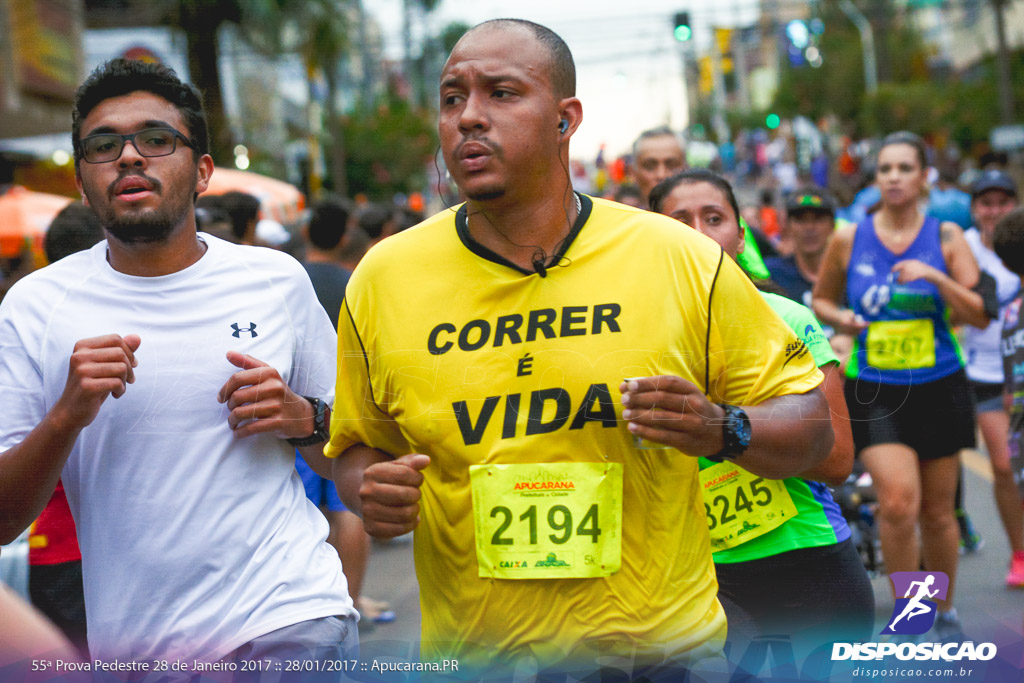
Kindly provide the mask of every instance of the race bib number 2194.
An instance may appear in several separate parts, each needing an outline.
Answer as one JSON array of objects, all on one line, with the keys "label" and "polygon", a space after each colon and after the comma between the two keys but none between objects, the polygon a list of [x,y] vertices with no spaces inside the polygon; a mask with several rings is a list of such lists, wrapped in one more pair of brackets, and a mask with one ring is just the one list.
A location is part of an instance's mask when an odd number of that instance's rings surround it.
[{"label": "race bib number 2194", "polygon": [[621,558],[622,464],[594,462],[590,463],[547,463],[470,466],[470,474],[479,576],[506,579],[586,578],[607,576],[619,570]]}]

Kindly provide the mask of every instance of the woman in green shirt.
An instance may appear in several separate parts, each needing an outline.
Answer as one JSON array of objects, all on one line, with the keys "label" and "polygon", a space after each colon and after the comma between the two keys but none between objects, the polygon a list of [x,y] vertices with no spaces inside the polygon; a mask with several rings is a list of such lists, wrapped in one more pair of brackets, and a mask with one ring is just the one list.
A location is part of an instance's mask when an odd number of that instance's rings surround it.
[{"label": "woman in green shirt", "polygon": [[[812,646],[840,638],[845,640],[868,639],[873,630],[874,598],[870,582],[851,539],[851,533],[827,485],[838,486],[849,476],[853,461],[853,441],[836,357],[811,310],[783,296],[762,292],[767,302],[800,337],[826,377],[822,386],[830,405],[836,444],[827,459],[811,470],[775,485],[743,471],[740,463],[701,461],[703,490],[720,596],[729,618],[730,630],[750,631],[751,623],[760,633],[810,637]],[[734,261],[745,245],[737,204],[730,183],[706,169],[691,169],[664,180],[650,192],[651,209],[686,223],[717,242]]]}]

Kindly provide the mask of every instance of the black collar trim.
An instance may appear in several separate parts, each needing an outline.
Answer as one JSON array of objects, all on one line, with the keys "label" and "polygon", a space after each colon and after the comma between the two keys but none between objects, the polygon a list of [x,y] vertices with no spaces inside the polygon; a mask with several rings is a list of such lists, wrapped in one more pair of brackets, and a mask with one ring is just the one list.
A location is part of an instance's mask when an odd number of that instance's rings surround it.
[{"label": "black collar trim", "polygon": [[[471,235],[468,229],[468,218],[467,205],[463,204],[456,212],[455,221],[457,233],[464,246],[478,256],[526,275],[535,275],[535,271],[525,269],[514,263],[475,240]],[[590,197],[581,193],[574,193],[580,198],[581,206],[578,216],[573,226],[558,252],[553,255],[550,260],[553,264],[557,264],[566,253],[589,218],[593,207],[593,203]]]}]

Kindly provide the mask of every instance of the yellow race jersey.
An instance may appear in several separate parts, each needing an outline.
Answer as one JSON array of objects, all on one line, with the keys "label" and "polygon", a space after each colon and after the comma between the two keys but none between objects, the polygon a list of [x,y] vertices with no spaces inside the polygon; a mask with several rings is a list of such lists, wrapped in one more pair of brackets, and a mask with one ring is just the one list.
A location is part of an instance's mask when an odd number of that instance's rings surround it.
[{"label": "yellow race jersey", "polygon": [[[365,443],[397,456],[413,452],[431,455],[422,488],[421,521],[413,541],[422,612],[423,660],[457,657],[462,662],[532,654],[543,662],[589,659],[603,650],[648,661],[714,652],[725,635],[695,457],[667,448],[639,447],[622,420],[619,385],[626,378],[665,374],[680,376],[700,387],[714,401],[750,406],[773,396],[811,391],[822,378],[805,346],[765,302],[739,268],[711,240],[667,217],[584,196],[560,263],[543,276],[521,270],[471,239],[464,207],[446,211],[377,245],[360,263],[348,286],[339,329],[339,374],[327,456],[338,457],[352,444]],[[491,564],[484,555],[492,549],[514,553]],[[597,470],[610,474],[601,487],[587,488]],[[558,474],[525,465],[555,462]]]}]

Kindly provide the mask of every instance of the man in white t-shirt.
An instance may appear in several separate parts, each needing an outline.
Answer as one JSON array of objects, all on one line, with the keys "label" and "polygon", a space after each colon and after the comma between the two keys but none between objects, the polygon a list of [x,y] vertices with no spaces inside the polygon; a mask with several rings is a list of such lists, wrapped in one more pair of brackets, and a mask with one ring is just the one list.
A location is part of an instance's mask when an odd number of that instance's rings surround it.
[{"label": "man in white t-shirt", "polygon": [[77,186],[103,225],[107,240],[22,279],[0,305],[0,522],[0,544],[16,536],[41,511],[60,476],[63,480],[81,544],[90,651],[93,658],[149,663],[151,672],[179,659],[189,664],[222,660],[350,660],[357,648],[356,616],[337,554],[326,542],[327,522],[307,500],[293,467],[295,446],[319,470],[327,427],[335,374],[335,334],[299,262],[270,249],[233,245],[195,230],[194,202],[214,171],[199,93],[164,66],[119,59],[100,66],[78,90],[73,120]]}]

